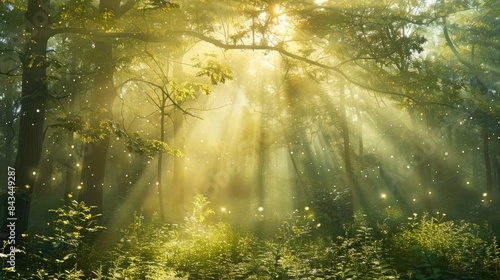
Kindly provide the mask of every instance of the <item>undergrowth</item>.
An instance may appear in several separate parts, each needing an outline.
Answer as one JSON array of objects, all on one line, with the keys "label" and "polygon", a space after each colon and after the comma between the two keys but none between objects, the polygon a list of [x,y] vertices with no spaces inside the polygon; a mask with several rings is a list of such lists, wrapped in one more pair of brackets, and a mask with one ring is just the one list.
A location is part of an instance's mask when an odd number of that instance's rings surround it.
[{"label": "undergrowth", "polygon": [[53,232],[47,235],[29,235],[17,254],[16,272],[7,271],[6,254],[3,268],[7,279],[336,279],[500,279],[500,251],[495,238],[486,227],[463,221],[444,221],[444,215],[439,218],[415,215],[396,232],[381,235],[374,229],[367,226],[347,226],[343,236],[316,234],[320,225],[309,211],[295,211],[274,224],[273,235],[259,236],[238,232],[214,213],[205,197],[196,196],[192,204],[192,209],[180,225],[163,225],[156,216],[146,217],[138,213],[127,228],[122,229],[120,238],[111,251],[103,252],[91,245],[96,232],[106,230],[97,224],[97,216],[91,213],[91,208],[75,201],[71,204],[52,211],[55,215],[54,220],[49,226]]}]

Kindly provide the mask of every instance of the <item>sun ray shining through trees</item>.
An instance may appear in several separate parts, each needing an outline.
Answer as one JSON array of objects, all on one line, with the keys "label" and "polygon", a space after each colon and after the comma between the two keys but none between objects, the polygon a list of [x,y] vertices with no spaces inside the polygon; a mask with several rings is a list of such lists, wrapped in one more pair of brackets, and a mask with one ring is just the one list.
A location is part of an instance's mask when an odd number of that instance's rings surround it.
[{"label": "sun ray shining through trees", "polygon": [[0,193],[0,237],[4,242],[0,279],[496,279],[500,278],[500,250],[496,242],[500,232],[499,198],[500,194],[499,1],[491,0],[388,1],[270,0],[233,1],[153,0],[103,0],[97,1],[3,0],[0,9],[0,118],[2,182]]}]

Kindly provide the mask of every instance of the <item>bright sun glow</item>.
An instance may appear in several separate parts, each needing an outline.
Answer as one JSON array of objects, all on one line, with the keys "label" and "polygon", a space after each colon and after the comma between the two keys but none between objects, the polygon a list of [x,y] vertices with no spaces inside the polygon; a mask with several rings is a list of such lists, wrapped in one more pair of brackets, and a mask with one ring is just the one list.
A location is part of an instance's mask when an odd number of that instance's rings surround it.
[{"label": "bright sun glow", "polygon": [[275,4],[273,11],[276,16],[280,16],[285,10],[285,8],[281,5],[277,4],[276,6]]}]

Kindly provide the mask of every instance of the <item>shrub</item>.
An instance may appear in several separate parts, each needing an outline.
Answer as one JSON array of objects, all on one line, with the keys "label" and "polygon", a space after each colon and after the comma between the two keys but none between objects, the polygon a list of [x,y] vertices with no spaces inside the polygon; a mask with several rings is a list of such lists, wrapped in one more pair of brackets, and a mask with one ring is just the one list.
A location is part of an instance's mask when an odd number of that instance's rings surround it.
[{"label": "shrub", "polygon": [[185,224],[180,227],[178,237],[175,241],[173,240],[168,244],[166,249],[168,256],[167,264],[176,270],[189,274],[190,279],[239,279],[248,274],[248,267],[244,262],[246,256],[250,254],[253,239],[249,236],[242,236],[233,231],[227,224],[219,222],[210,224],[209,219],[214,213],[208,206],[209,203],[205,197],[200,195],[196,196],[192,204],[192,211],[185,219]]},{"label": "shrub", "polygon": [[51,234],[47,235],[28,235],[24,244],[24,250],[19,251],[19,264],[15,266],[17,270],[15,273],[7,272],[10,279],[81,279],[84,275],[84,271],[90,271],[94,256],[93,248],[89,245],[96,232],[105,228],[97,224],[98,215],[91,214],[91,207],[87,206],[82,202],[72,201],[70,204],[54,210],[48,210],[57,214],[54,220],[50,225]]},{"label": "shrub", "polygon": [[135,214],[134,219],[127,228],[122,230],[122,236],[116,245],[114,250],[108,257],[102,269],[94,274],[101,276],[106,275],[106,279],[168,279],[172,273],[166,266],[168,255],[166,249],[168,243],[176,239],[176,230],[174,226],[162,225],[156,215],[148,219],[139,214]]},{"label": "shrub", "polygon": [[463,221],[451,221],[443,222],[437,218],[425,216],[419,218],[416,213],[410,220],[409,226],[400,233],[396,234],[391,240],[393,255],[398,261],[395,266],[401,271],[406,271],[409,276],[416,279],[498,279],[499,251],[496,243],[496,239],[491,236],[486,229],[475,224]]}]

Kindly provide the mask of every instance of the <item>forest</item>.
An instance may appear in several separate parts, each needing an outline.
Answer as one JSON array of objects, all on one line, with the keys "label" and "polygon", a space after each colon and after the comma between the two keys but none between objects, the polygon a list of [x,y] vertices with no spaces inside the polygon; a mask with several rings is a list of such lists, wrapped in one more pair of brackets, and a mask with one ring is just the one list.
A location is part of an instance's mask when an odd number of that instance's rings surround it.
[{"label": "forest", "polygon": [[500,86],[500,0],[54,0],[2,0],[0,26],[0,166],[0,237],[2,241],[0,279],[270,279],[500,279]]}]

